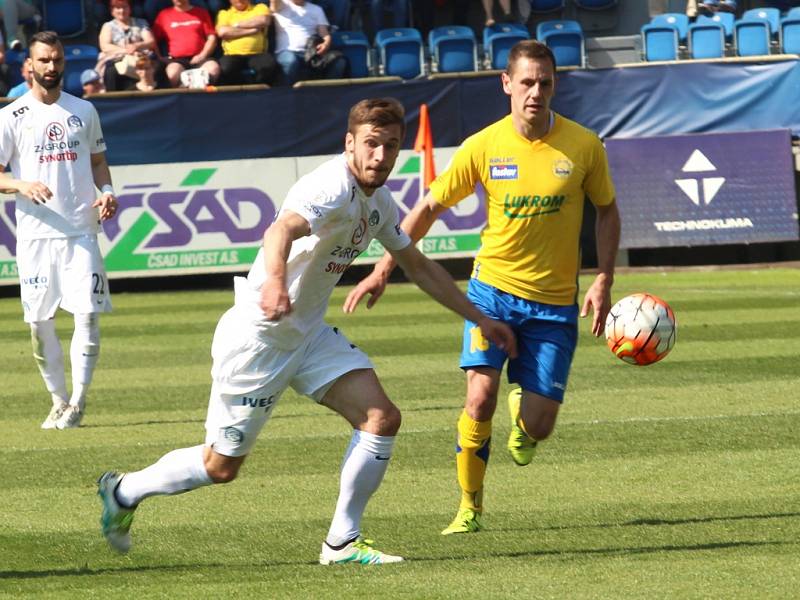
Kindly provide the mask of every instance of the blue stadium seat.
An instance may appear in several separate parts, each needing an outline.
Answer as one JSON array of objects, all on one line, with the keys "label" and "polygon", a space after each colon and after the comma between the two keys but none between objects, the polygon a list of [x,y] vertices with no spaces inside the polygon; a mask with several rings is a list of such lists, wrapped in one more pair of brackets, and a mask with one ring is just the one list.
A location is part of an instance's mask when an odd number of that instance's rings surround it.
[{"label": "blue stadium seat", "polygon": [[579,8],[590,10],[604,10],[612,8],[618,4],[617,0],[573,0],[575,5]]},{"label": "blue stadium seat", "polygon": [[80,82],[80,76],[83,71],[87,69],[93,69],[97,63],[99,51],[95,46],[79,44],[80,45],[65,45],[64,49],[65,53],[65,69],[63,81],[63,89],[70,94],[80,97],[83,92],[82,86]]},{"label": "blue stadium seat", "polygon": [[725,31],[721,24],[713,22],[691,24],[689,28],[689,53],[691,58],[696,59],[721,58],[725,56]]},{"label": "blue stadium seat", "polygon": [[9,68],[10,87],[13,87],[24,81],[21,73],[21,67],[28,55],[27,50],[16,51],[10,49],[6,50],[5,61]]},{"label": "blue stadium seat", "polygon": [[564,9],[565,0],[530,0],[531,12],[536,13],[546,13]]},{"label": "blue stadium seat", "polygon": [[788,18],[800,18],[800,6],[799,6],[792,8],[787,12],[785,16]]},{"label": "blue stadium seat", "polygon": [[527,28],[523,25],[515,23],[505,23],[503,24],[495,24],[484,28],[483,35],[483,44],[488,68],[493,69],[505,69],[507,65],[508,55],[511,47],[519,41],[531,38]]},{"label": "blue stadium seat", "polygon": [[742,19],[735,22],[735,36],[736,54],[739,56],[757,56],[770,54],[770,32],[768,23],[764,20],[756,19]]},{"label": "blue stadium seat", "polygon": [[641,31],[644,59],[646,61],[669,61],[678,59],[679,45],[679,33],[677,27],[673,26],[648,24],[642,27]]},{"label": "blue stadium seat", "polygon": [[371,48],[368,40],[365,34],[360,31],[334,31],[332,34],[332,46],[343,53],[349,61],[351,78],[360,78],[369,76],[372,71]]},{"label": "blue stadium seat", "polygon": [[731,43],[733,39],[735,17],[733,13],[717,12],[713,16],[699,15],[696,20],[696,24],[715,23],[722,25],[725,34],[726,42]]},{"label": "blue stadium seat", "polygon": [[405,79],[410,79],[424,75],[424,56],[422,36],[418,30],[413,28],[389,28],[378,31],[375,36],[375,44],[378,50],[382,70],[384,75],[391,76],[399,76]]},{"label": "blue stadium seat", "polygon": [[43,29],[55,31],[61,37],[69,38],[78,36],[84,33],[86,29],[83,0],[42,0],[42,21]]},{"label": "blue stadium seat", "polygon": [[559,21],[545,21],[538,24],[536,32],[537,39],[547,45],[554,53],[557,66],[570,66],[585,67],[584,35],[581,26],[577,21],[569,20],[561,20]]},{"label": "blue stadium seat", "polygon": [[687,40],[689,25],[689,19],[687,15],[682,13],[664,13],[653,17],[650,22],[651,25],[666,26],[676,27],[678,30],[680,44],[686,44]]},{"label": "blue stadium seat", "polygon": [[473,30],[466,26],[453,25],[435,28],[430,31],[428,44],[434,70],[438,72],[453,72],[474,71],[478,70],[477,51],[477,43]]},{"label": "blue stadium seat", "polygon": [[781,52],[788,54],[800,54],[800,10],[796,16],[786,16],[781,22],[780,38],[781,42]]},{"label": "blue stadium seat", "polygon": [[777,36],[780,28],[780,23],[781,15],[780,10],[776,8],[765,7],[747,10],[743,14],[741,20],[759,20],[766,21],[769,25],[769,29],[770,33],[773,37]]}]

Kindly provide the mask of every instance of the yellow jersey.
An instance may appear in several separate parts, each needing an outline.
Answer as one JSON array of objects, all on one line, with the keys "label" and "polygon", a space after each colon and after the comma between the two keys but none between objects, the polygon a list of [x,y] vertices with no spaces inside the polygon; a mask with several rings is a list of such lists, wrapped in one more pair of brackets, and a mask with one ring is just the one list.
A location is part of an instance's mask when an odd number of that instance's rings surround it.
[{"label": "yellow jersey", "polygon": [[474,192],[477,184],[482,185],[486,192],[487,222],[481,234],[481,247],[475,259],[473,277],[506,292],[529,300],[556,305],[569,305],[576,302],[580,253],[579,242],[585,195],[597,206],[614,203],[615,193],[603,144],[594,133],[573,121],[553,113],[552,128],[543,138],[531,141],[516,132],[510,114],[466,139],[457,151],[447,169],[431,183],[430,190],[438,204],[449,208]]},{"label": "yellow jersey", "polygon": [[[251,55],[263,53],[266,49],[266,36],[265,31],[255,35],[242,37],[230,40],[222,40],[223,53],[227,55]],[[270,14],[270,10],[266,5],[260,3],[250,5],[246,10],[241,11],[231,8],[219,11],[217,18],[217,26],[232,26],[238,23],[257,16],[265,16]]]}]

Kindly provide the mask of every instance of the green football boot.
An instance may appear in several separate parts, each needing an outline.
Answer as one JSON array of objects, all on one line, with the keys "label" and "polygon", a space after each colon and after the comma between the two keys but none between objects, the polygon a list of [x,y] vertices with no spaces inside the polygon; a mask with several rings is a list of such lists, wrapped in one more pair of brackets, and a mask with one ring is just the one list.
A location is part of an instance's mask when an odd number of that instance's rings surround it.
[{"label": "green football boot", "polygon": [[105,472],[98,481],[98,493],[104,506],[100,522],[103,535],[110,546],[116,551],[124,554],[128,552],[131,546],[131,539],[129,531],[133,520],[135,508],[127,508],[120,505],[115,496],[115,491],[123,475],[113,472]]},{"label": "green football boot", "polygon": [[401,562],[404,560],[402,557],[390,555],[377,550],[372,547],[374,543],[372,540],[360,537],[337,550],[328,545],[327,542],[323,542],[319,560],[320,564],[325,565],[343,564],[352,563],[366,565],[378,565]]},{"label": "green football boot", "polygon": [[449,526],[440,533],[443,535],[448,535],[458,533],[472,533],[480,531],[483,527],[480,514],[474,510],[469,508],[460,508],[456,516]]},{"label": "green football boot", "polygon": [[536,450],[537,442],[528,436],[522,428],[518,425],[520,418],[520,410],[522,389],[516,388],[509,393],[508,400],[509,413],[511,418],[511,429],[507,445],[507,448],[514,462],[520,466],[526,466],[532,462]]}]

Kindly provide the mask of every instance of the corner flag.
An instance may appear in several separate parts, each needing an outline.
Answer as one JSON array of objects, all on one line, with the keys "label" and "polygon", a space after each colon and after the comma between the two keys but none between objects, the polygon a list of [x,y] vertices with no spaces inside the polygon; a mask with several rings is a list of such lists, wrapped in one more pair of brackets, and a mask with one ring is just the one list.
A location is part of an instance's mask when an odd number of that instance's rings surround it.
[{"label": "corner flag", "polygon": [[436,177],[433,153],[434,148],[431,128],[427,104],[421,104],[419,118],[419,127],[414,146],[414,152],[423,152],[423,157],[420,170],[421,180],[420,199],[424,196],[425,191],[429,188],[430,184]]}]

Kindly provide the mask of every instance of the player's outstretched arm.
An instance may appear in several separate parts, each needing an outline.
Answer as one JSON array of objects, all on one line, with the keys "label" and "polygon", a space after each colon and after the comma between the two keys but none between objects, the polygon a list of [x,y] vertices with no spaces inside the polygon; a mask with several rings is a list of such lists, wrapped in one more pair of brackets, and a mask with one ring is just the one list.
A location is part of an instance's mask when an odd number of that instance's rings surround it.
[{"label": "player's outstretched arm", "polygon": [[594,281],[585,294],[580,316],[585,318],[591,309],[593,313],[591,329],[593,335],[599,336],[603,333],[605,321],[611,306],[611,289],[614,278],[614,270],[620,237],[620,217],[615,201],[609,205],[596,207],[597,214],[595,227],[596,231],[598,263],[598,273]]},{"label": "player's outstretched arm", "polygon": [[425,256],[412,244],[401,250],[393,252],[393,256],[408,277],[424,291],[444,306],[452,310],[464,318],[477,324],[481,330],[482,336],[503,350],[512,358],[517,357],[516,340],[511,329],[505,323],[488,318],[474,306],[458,288],[449,273],[440,265]]},{"label": "player's outstretched arm", "polygon": [[31,182],[13,179],[8,173],[4,172],[5,166],[0,164],[0,191],[10,194],[15,193],[19,193],[29,199],[35,204],[45,204],[52,196],[51,190],[44,184],[40,182]]},{"label": "player's outstretched arm", "polygon": [[285,209],[266,231],[263,238],[264,259],[266,278],[261,288],[261,295],[260,306],[268,320],[278,321],[284,316],[290,314],[292,309],[286,284],[286,265],[293,241],[310,234],[310,225],[307,220],[298,214]]},{"label": "player's outstretched arm", "polygon": [[[390,275],[397,264],[390,253],[386,253],[382,259],[375,265],[372,272],[358,283],[354,289],[350,291],[343,305],[343,312],[348,313],[353,313],[361,300],[366,294],[370,296],[367,302],[367,309],[372,308],[384,292]],[[403,229],[415,243],[428,232],[440,213],[447,209],[435,201],[430,192],[406,216],[400,224]]]}]

